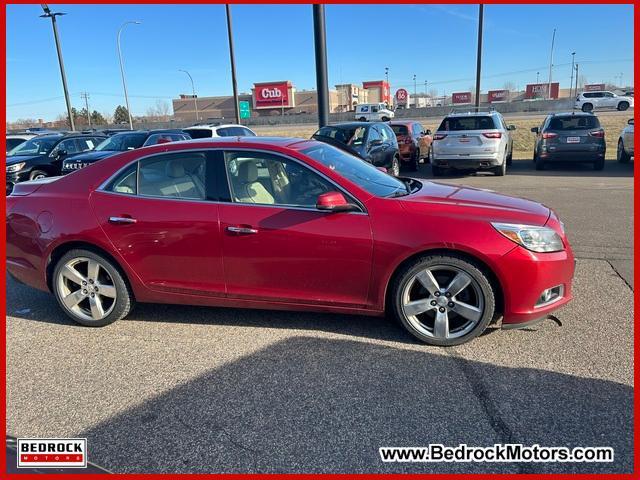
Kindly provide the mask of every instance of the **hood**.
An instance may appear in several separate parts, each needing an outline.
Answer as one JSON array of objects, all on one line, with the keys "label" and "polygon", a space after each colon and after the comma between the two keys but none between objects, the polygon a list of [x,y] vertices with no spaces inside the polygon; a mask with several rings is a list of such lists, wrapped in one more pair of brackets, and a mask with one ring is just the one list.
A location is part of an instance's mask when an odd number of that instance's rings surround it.
[{"label": "hood", "polygon": [[455,214],[477,220],[496,221],[537,225],[542,226],[547,222],[550,214],[550,209],[540,203],[525,199],[501,194],[492,191],[463,186],[425,181],[421,189],[412,195],[402,198],[402,205],[410,211],[419,211],[428,206],[442,210],[443,214]]},{"label": "hood", "polygon": [[16,155],[12,156],[6,156],[6,165],[10,165],[19,163],[23,162],[27,162],[35,160],[38,160],[42,158],[47,158],[47,155]]},{"label": "hood", "polygon": [[78,161],[87,162],[91,162],[100,160],[104,158],[115,154],[120,152],[114,151],[100,150],[102,151],[92,151],[76,154],[65,160],[65,164],[67,161],[72,162]]}]

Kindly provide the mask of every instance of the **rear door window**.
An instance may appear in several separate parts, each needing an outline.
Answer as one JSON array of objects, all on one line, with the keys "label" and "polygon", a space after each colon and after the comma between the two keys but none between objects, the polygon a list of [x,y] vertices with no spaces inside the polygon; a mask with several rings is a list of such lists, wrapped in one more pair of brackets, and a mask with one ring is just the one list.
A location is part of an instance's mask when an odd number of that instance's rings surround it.
[{"label": "rear door window", "polygon": [[405,136],[409,134],[409,131],[406,125],[392,125],[391,127],[394,133],[397,135]]},{"label": "rear door window", "polygon": [[477,130],[497,129],[499,126],[494,123],[493,117],[489,116],[470,116],[468,117],[446,117],[442,122],[439,128],[440,131],[454,131]]},{"label": "rear door window", "polygon": [[193,139],[211,138],[213,136],[212,131],[211,129],[206,129],[202,128],[198,129],[191,129],[191,128],[185,131],[190,135],[190,137]]},{"label": "rear door window", "polygon": [[556,117],[558,116],[552,118],[549,123],[549,129],[554,131],[573,130],[587,130],[600,128],[599,120],[595,116],[571,115],[570,116]]}]

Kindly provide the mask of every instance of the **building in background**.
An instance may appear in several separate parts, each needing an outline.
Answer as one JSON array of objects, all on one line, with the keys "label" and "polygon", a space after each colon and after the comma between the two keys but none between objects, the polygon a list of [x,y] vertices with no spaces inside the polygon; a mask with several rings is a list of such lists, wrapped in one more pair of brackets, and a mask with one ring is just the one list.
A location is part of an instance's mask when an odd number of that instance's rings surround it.
[{"label": "building in background", "polygon": [[368,90],[354,84],[341,84],[335,85],[338,97],[337,110],[341,112],[354,111],[357,104],[366,103],[369,101]]},{"label": "building in background", "polygon": [[361,103],[377,103],[381,102],[391,106],[392,102],[389,84],[385,81],[381,80],[379,81],[369,81],[363,82],[363,89],[367,90],[368,98],[367,102],[358,102]]}]

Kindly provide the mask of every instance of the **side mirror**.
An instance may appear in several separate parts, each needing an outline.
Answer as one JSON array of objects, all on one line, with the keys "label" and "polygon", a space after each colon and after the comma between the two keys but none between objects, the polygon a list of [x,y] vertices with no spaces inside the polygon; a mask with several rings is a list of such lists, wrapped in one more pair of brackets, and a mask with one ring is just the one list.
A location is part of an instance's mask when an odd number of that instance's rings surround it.
[{"label": "side mirror", "polygon": [[507,130],[512,131],[516,130],[516,126],[514,125],[508,125]]},{"label": "side mirror", "polygon": [[331,212],[346,212],[358,210],[358,206],[348,203],[346,199],[342,193],[335,191],[329,191],[318,196],[316,204],[316,209]]},{"label": "side mirror", "polygon": [[540,133],[539,132],[539,128],[537,127],[533,127],[532,129],[531,127],[531,132],[535,133],[536,134]]},{"label": "side mirror", "polygon": [[634,119],[632,118],[630,119],[629,119],[627,123],[630,125],[634,125]]}]

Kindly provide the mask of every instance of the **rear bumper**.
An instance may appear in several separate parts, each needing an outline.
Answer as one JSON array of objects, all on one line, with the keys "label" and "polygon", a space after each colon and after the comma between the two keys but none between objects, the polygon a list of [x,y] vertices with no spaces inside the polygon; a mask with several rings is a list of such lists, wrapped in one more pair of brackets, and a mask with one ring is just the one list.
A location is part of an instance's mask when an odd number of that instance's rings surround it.
[{"label": "rear bumper", "polygon": [[586,152],[566,151],[542,152],[539,157],[545,161],[557,161],[580,162],[591,162],[599,160],[605,157],[605,150]]},{"label": "rear bumper", "polygon": [[[499,274],[503,289],[504,297],[503,328],[517,328],[532,324],[547,317],[551,313],[568,303],[572,298],[572,284],[575,267],[575,262],[573,254],[569,246],[566,251],[550,253],[537,253],[531,252],[521,247],[516,247],[502,258],[499,268]],[[563,290],[562,296],[551,303],[536,306],[543,291],[558,286],[562,286]]]},{"label": "rear bumper", "polygon": [[493,168],[500,165],[500,161],[496,157],[476,158],[465,157],[447,158],[438,158],[434,157],[431,165],[433,165],[445,168],[450,168],[463,170],[466,169],[475,169],[477,170]]},{"label": "rear bumper", "polygon": [[404,161],[410,161],[414,158],[416,147],[413,145],[401,145],[399,148],[399,152],[401,160]]}]

